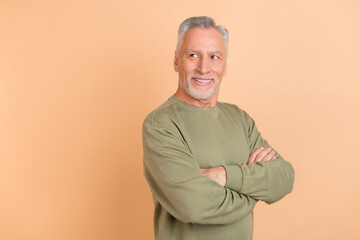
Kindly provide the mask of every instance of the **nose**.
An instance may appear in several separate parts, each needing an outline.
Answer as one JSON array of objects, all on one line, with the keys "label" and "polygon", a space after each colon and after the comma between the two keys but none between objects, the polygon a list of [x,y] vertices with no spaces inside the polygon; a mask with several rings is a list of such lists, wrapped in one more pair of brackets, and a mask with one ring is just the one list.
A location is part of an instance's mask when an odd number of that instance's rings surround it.
[{"label": "nose", "polygon": [[201,57],[198,62],[197,69],[199,73],[204,74],[208,73],[210,69],[210,65],[208,64],[210,64],[209,60],[205,57]]}]

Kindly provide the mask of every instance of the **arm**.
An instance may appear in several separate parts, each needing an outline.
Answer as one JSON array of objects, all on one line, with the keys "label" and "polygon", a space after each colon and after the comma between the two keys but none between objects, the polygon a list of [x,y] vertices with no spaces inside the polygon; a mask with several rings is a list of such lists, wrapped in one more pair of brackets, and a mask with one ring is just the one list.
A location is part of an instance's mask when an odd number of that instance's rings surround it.
[{"label": "arm", "polygon": [[[270,204],[279,200],[292,191],[294,179],[294,170],[291,164],[283,159],[277,152],[275,155],[276,159],[272,159],[271,161],[259,161],[251,163],[250,160],[248,164],[242,163],[238,165],[231,165],[225,166],[227,177],[227,184],[224,186],[238,192],[266,202]],[[262,137],[255,125],[254,121],[246,114],[247,119],[246,120],[248,130],[249,146],[250,152],[253,152],[261,147],[268,148],[271,146]]]},{"label": "arm", "polygon": [[176,127],[167,126],[163,127],[158,126],[148,119],[144,122],[143,129],[144,167],[144,173],[154,196],[161,206],[173,216],[181,221],[202,224],[228,224],[236,221],[246,216],[251,213],[255,205],[256,201],[250,197],[225,188],[208,178],[201,175],[201,171],[199,166],[187,147]]},{"label": "arm", "polygon": [[217,182],[222,185],[235,191],[252,197],[258,200],[262,200],[270,204],[279,200],[287,194],[291,192],[294,179],[294,171],[290,163],[286,162],[281,156],[277,154],[261,136],[256,127],[253,120],[249,117],[248,120],[249,132],[249,146],[252,153],[249,158],[247,164],[243,163],[238,165],[230,165],[207,169],[202,169],[202,174]]},{"label": "arm", "polygon": [[[224,167],[222,166],[218,166],[220,167],[217,167],[202,169],[201,170],[202,175],[208,177],[222,186],[225,187],[227,179],[226,171]],[[264,162],[277,159],[276,158],[275,153],[271,148],[268,148],[264,149],[263,147],[259,147],[261,148],[256,149],[250,156],[248,160],[248,164],[258,162]]]}]

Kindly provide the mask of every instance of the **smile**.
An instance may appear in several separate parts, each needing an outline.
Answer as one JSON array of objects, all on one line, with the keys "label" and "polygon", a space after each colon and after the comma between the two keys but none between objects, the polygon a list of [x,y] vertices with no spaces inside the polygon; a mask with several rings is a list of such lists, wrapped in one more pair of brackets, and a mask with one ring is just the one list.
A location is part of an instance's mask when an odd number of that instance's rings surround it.
[{"label": "smile", "polygon": [[212,81],[212,79],[206,79],[196,78],[194,77],[193,79],[198,82],[201,83],[208,83]]},{"label": "smile", "polygon": [[195,78],[195,80],[202,83],[206,83],[211,81],[211,79],[206,80],[202,80],[198,79]]}]

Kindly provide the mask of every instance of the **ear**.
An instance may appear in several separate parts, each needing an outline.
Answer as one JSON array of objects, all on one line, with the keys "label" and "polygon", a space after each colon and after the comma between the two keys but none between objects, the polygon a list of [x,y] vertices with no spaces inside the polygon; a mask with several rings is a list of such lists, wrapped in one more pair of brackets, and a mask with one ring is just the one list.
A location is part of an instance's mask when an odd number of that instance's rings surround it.
[{"label": "ear", "polygon": [[226,76],[227,70],[227,63],[225,63],[223,76]]},{"label": "ear", "polygon": [[178,57],[176,53],[176,52],[175,50],[174,59],[174,68],[175,72],[178,72]]}]

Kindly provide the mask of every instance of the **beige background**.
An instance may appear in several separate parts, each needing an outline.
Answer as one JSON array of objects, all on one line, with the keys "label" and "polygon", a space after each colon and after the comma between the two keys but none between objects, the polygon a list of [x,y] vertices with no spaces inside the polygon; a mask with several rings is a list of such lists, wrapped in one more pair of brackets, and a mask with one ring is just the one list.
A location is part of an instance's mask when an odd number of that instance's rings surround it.
[{"label": "beige background", "polygon": [[178,25],[186,18],[196,15],[209,15],[230,30],[230,56],[228,62],[228,74],[223,83],[219,100],[237,104],[252,115],[263,135],[285,158],[293,163],[296,171],[296,180],[293,193],[278,203],[270,206],[260,203],[256,206],[254,239],[328,239],[360,239],[359,221],[360,213],[359,135],[360,129],[360,2],[355,0],[243,1],[188,0],[178,1],[114,1],[77,0],[55,1],[15,1],[0,0],[0,240],[54,240],[153,239],[152,224],[152,196],[142,173],[141,123],[147,114],[167,99],[176,90],[177,78],[172,65]]}]

